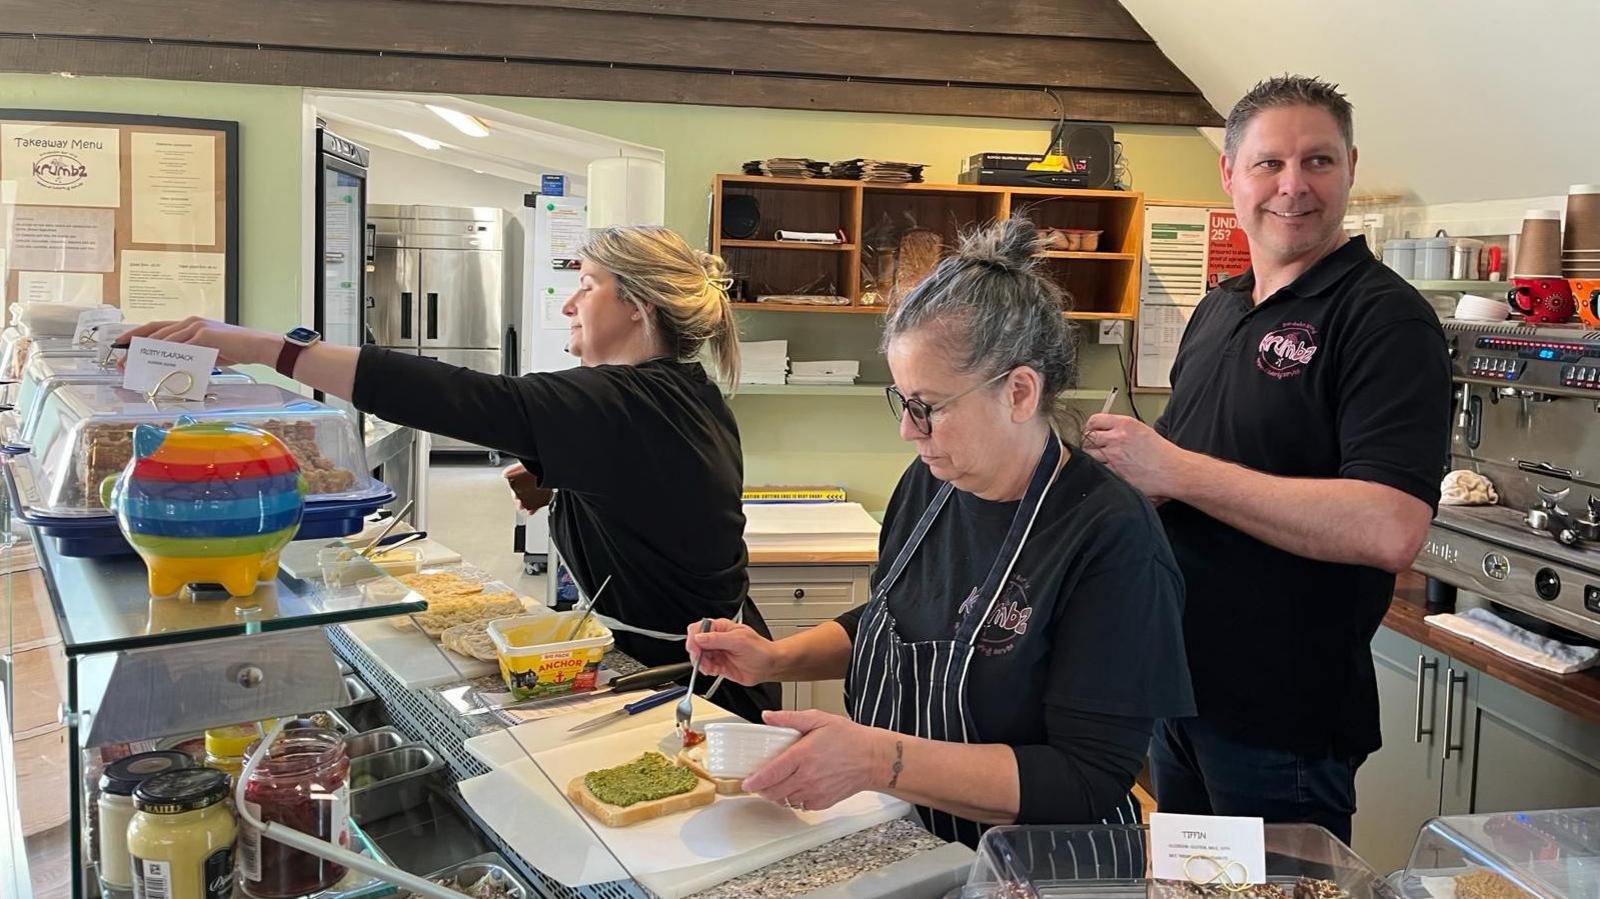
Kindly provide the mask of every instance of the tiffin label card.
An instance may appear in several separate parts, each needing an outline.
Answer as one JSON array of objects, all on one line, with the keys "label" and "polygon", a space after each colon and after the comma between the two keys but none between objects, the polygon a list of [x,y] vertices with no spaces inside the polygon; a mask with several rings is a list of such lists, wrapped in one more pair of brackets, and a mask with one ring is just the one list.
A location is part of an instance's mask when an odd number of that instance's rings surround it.
[{"label": "tiffin label card", "polygon": [[1157,812],[1151,814],[1149,826],[1152,877],[1156,879],[1235,886],[1266,883],[1263,822],[1261,818],[1171,814]]}]

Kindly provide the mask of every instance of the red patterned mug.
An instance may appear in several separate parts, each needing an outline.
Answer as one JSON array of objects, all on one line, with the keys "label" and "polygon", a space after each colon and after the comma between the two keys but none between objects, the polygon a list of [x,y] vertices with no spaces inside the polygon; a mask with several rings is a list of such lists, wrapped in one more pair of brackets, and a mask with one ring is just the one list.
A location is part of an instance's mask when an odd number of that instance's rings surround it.
[{"label": "red patterned mug", "polygon": [[1513,312],[1523,316],[1528,324],[1550,323],[1557,324],[1569,321],[1577,311],[1569,280],[1560,278],[1513,278],[1513,287],[1507,292],[1507,300]]}]

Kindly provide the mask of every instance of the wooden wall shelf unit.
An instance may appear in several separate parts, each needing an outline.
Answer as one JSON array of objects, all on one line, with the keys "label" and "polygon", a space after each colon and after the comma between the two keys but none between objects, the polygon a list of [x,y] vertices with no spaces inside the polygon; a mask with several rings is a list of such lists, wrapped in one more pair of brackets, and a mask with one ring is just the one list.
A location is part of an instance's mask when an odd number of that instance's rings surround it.
[{"label": "wooden wall shelf unit", "polygon": [[[917,226],[939,232],[946,247],[953,247],[960,231],[1020,213],[1042,227],[1101,229],[1097,252],[1047,252],[1041,269],[1073,296],[1072,319],[1135,319],[1138,302],[1139,258],[1144,209],[1142,192],[1016,188],[989,185],[905,184],[718,174],[714,184],[710,231],[710,250],[726,259],[735,277],[748,280],[752,295],[806,293],[834,294],[850,298],[850,306],[738,303],[735,308],[749,310],[846,314],[883,314],[881,305],[862,305],[864,254],[871,252],[867,236],[884,225],[914,221]],[[730,195],[753,196],[760,208],[760,220],[753,239],[738,240],[722,238],[723,204]],[[835,246],[777,241],[773,238],[777,229],[845,233],[849,242]]]}]

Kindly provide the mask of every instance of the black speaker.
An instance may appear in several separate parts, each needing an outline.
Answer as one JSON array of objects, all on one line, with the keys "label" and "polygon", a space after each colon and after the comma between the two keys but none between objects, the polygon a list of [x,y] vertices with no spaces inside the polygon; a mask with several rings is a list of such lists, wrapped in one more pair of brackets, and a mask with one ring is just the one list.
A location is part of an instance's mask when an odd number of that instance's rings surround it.
[{"label": "black speaker", "polygon": [[723,199],[721,226],[721,236],[726,239],[742,240],[755,238],[760,224],[761,214],[759,204],[754,196],[742,194],[726,194]]},{"label": "black speaker", "polygon": [[1072,160],[1087,159],[1089,163],[1087,183],[1083,186],[1089,189],[1115,189],[1115,141],[1113,127],[1105,124],[1074,122],[1066,122],[1056,125],[1052,132],[1052,151]]}]

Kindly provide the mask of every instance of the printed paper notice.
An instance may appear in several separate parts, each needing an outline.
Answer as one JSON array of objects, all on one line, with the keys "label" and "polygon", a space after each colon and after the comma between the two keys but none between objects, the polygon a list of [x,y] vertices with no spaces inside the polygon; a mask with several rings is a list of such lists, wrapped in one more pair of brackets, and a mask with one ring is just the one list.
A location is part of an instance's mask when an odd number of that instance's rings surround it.
[{"label": "printed paper notice", "polygon": [[137,337],[131,341],[124,371],[123,388],[144,393],[159,389],[159,395],[203,400],[218,353],[216,349]]},{"label": "printed paper notice", "polygon": [[36,206],[16,206],[12,215],[10,266],[20,270],[94,272],[111,272],[114,268],[115,209]]},{"label": "printed paper notice", "polygon": [[1208,210],[1203,208],[1173,207],[1151,207],[1147,212],[1147,223],[1144,244],[1144,282],[1141,296],[1144,302],[1195,305],[1206,293],[1205,271],[1208,233]]},{"label": "printed paper notice", "polygon": [[577,269],[578,249],[582,242],[585,233],[586,219],[585,212],[580,208],[547,204],[549,244],[553,270]]},{"label": "printed paper notice", "polygon": [[1216,287],[1220,282],[1242,274],[1250,267],[1250,254],[1247,234],[1238,225],[1237,214],[1232,210],[1216,209],[1209,212],[1206,261],[1207,289]]},{"label": "printed paper notice", "polygon": [[1152,879],[1230,885],[1262,884],[1266,882],[1263,822],[1261,818],[1185,815],[1155,812],[1150,815],[1149,830]]},{"label": "printed paper notice", "polygon": [[1136,354],[1137,384],[1142,387],[1171,388],[1170,374],[1185,330],[1194,310],[1193,306],[1141,303],[1140,307]]},{"label": "printed paper notice", "polygon": [[125,320],[134,323],[181,318],[194,315],[221,320],[225,314],[225,255],[220,253],[195,253],[125,250],[121,254],[121,306]]},{"label": "printed paper notice", "polygon": [[119,131],[113,128],[8,122],[0,125],[0,181],[16,182],[15,203],[28,205],[118,207],[121,203]]},{"label": "printed paper notice", "polygon": [[1183,333],[1196,305],[1207,291],[1206,268],[1210,210],[1205,208],[1151,205],[1147,209],[1144,239],[1140,310],[1135,350],[1135,386],[1146,388],[1170,388],[1170,373]]},{"label": "printed paper notice", "polygon": [[215,167],[215,137],[210,135],[163,133],[134,133],[131,137],[131,200],[132,242],[144,244],[172,244],[210,247],[216,243],[217,185]]},{"label": "printed paper notice", "polygon": [[103,275],[95,273],[17,271],[17,299],[22,302],[64,303],[82,305],[99,305],[103,299]]}]

